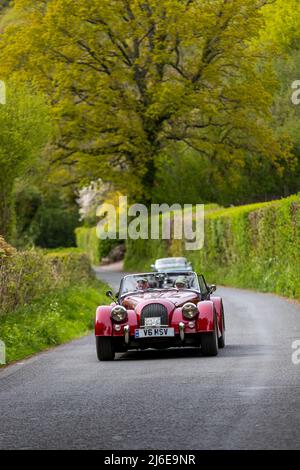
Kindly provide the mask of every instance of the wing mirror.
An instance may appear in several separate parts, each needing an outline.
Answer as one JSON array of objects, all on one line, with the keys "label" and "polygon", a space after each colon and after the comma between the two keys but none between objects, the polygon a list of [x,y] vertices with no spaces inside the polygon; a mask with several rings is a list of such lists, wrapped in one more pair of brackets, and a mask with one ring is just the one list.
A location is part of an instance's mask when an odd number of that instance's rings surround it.
[{"label": "wing mirror", "polygon": [[216,292],[217,288],[217,286],[215,285],[211,285],[209,289],[211,295],[212,294],[215,292]]},{"label": "wing mirror", "polygon": [[117,298],[115,297],[118,297],[118,294],[115,296],[112,291],[110,291],[110,290],[106,292],[106,296],[111,299],[115,302],[117,302]]}]

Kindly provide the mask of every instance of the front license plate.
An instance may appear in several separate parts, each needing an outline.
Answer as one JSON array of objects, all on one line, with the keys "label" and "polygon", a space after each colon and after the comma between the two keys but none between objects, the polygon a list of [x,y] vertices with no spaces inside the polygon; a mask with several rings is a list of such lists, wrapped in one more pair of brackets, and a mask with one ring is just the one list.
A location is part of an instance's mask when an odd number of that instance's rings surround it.
[{"label": "front license plate", "polygon": [[135,330],[135,338],[145,338],[164,337],[174,337],[175,333],[174,328],[166,328],[160,327],[162,328],[153,328],[139,329]]}]

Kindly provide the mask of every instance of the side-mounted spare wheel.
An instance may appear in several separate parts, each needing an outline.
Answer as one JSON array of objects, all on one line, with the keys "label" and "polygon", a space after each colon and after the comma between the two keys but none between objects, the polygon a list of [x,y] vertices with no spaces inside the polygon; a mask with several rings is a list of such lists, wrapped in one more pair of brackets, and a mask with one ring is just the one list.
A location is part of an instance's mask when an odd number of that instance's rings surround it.
[{"label": "side-mounted spare wheel", "polygon": [[201,350],[203,355],[208,357],[209,356],[217,356],[219,347],[218,346],[218,334],[216,318],[215,317],[214,326],[214,331],[212,332],[202,334],[201,339]]},{"label": "side-mounted spare wheel", "polygon": [[113,346],[112,339],[109,337],[96,337],[96,344],[97,356],[99,361],[110,361],[114,360],[115,356],[115,352]]}]

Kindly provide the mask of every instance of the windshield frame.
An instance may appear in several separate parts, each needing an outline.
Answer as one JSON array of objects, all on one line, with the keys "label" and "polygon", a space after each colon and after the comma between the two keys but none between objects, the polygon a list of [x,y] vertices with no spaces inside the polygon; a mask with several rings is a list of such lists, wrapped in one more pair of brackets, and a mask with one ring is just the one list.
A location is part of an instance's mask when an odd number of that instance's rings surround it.
[{"label": "windshield frame", "polygon": [[[189,292],[193,292],[202,295],[198,276],[195,272],[192,271],[188,272],[179,270],[175,272],[173,271],[160,273],[160,272],[156,273],[152,272],[150,273],[146,273],[130,274],[123,277],[120,284],[119,295],[119,300],[131,295],[135,295],[152,292],[165,292],[170,291],[183,292],[181,291]],[[178,276],[185,275],[191,276],[193,275],[198,288],[192,288],[190,289],[186,288],[182,289],[178,289],[175,287],[162,287],[148,288],[144,290],[135,290],[126,292],[122,292],[124,283],[128,278],[133,277],[131,278],[138,277],[146,277],[150,276],[154,278],[158,276],[174,276],[175,273]]]}]

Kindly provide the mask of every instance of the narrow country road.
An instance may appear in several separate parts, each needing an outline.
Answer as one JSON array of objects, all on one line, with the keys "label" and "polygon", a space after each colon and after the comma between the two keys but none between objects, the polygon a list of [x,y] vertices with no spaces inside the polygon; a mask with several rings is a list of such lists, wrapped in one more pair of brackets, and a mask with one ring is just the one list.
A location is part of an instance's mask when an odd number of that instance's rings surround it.
[{"label": "narrow country road", "polygon": [[[235,289],[223,288],[217,291],[224,299],[227,318],[227,347],[215,358],[204,358],[195,349],[120,353],[114,362],[99,363],[96,358],[93,335],[83,338],[0,371],[0,449],[158,449],[300,449],[300,366],[292,363],[292,343],[300,338],[300,307],[276,296]],[[101,269],[97,271],[98,277],[109,282],[114,289],[118,287],[121,273]]]}]

